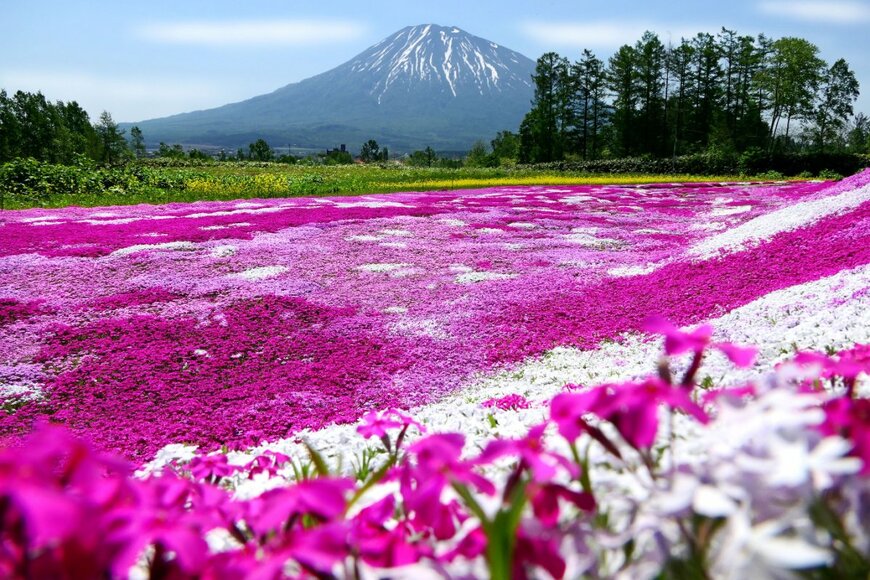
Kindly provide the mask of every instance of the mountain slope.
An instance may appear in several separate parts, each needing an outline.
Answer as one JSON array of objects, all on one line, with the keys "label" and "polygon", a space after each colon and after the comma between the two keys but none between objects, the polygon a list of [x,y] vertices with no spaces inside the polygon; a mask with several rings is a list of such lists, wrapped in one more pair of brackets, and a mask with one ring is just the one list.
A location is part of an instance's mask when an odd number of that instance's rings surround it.
[{"label": "mountain slope", "polygon": [[324,73],[258,97],[208,110],[188,113],[137,123],[149,144],[163,142],[232,147],[243,146],[261,136],[275,146],[328,147],[347,142],[353,150],[370,137],[398,152],[431,146],[441,150],[465,150],[477,139],[491,139],[499,130],[516,130],[533,97],[531,78],[535,63],[525,56],[454,27],[423,25],[403,28],[342,65]]}]

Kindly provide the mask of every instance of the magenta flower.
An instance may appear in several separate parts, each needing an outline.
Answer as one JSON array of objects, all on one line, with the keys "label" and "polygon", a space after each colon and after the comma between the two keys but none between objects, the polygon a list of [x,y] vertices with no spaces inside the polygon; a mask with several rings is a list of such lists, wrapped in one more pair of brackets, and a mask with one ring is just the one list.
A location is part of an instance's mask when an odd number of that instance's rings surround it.
[{"label": "magenta flower", "polygon": [[539,567],[546,571],[552,578],[559,579],[563,578],[567,568],[566,564],[559,551],[559,537],[556,535],[538,532],[534,533],[521,527],[518,532],[514,554],[513,578],[522,580],[539,577],[539,574],[532,571],[534,567]]},{"label": "magenta flower", "polygon": [[834,358],[818,352],[806,351],[798,352],[793,361],[802,366],[818,365],[821,369],[820,376],[827,379],[838,377],[842,378],[847,388],[847,395],[851,397],[854,393],[854,389],[858,376],[862,373],[870,374],[870,345],[856,344],[853,348],[840,351]]},{"label": "magenta flower", "polygon": [[387,435],[388,429],[405,429],[411,426],[417,427],[421,433],[425,433],[425,428],[418,422],[409,416],[395,409],[390,409],[382,412],[371,411],[364,416],[362,420],[362,424],[357,427],[357,431],[367,439],[374,436],[381,438]]},{"label": "magenta flower", "polygon": [[221,453],[210,455],[198,455],[191,460],[187,466],[192,476],[198,480],[207,481],[211,483],[215,483],[222,478],[232,475],[235,471],[239,470],[239,466],[233,466],[229,464],[226,455]]},{"label": "magenta flower", "polygon": [[460,557],[470,560],[472,560],[484,554],[488,543],[486,535],[482,528],[478,527],[470,531],[459,541],[455,547],[438,557],[439,561],[448,563]]},{"label": "magenta flower", "polygon": [[[652,377],[640,382],[631,382],[615,385],[605,385],[578,393],[563,393],[554,398],[551,404],[551,418],[557,425],[561,434],[571,441],[585,431],[592,435],[582,416],[590,413],[613,424],[628,443],[637,448],[648,448],[653,444],[658,428],[658,407],[662,404],[688,413],[704,424],[708,421],[708,416],[700,406],[693,401],[687,391],[673,386],[657,378]],[[599,433],[594,438],[601,443],[603,435]]]},{"label": "magenta flower", "polygon": [[861,459],[863,463],[861,474],[866,476],[870,474],[870,399],[862,398],[853,399],[849,396],[842,396],[826,402],[823,408],[825,412],[825,420],[819,428],[824,435],[838,435],[850,441],[853,446],[850,454]]},{"label": "magenta flower", "polygon": [[351,554],[351,548],[348,542],[348,522],[334,522],[326,523],[312,528],[296,530],[289,539],[290,543],[288,555],[307,568],[323,575],[331,575],[330,573],[336,565],[346,559]]},{"label": "magenta flower", "polygon": [[[196,574],[202,570],[207,560],[208,548],[203,536],[207,530],[202,528],[198,518],[187,511],[187,503],[193,488],[191,482],[168,475],[150,480],[136,487],[137,496],[135,501],[112,510],[109,514],[107,543],[114,547],[115,555],[112,564],[113,573],[119,576],[126,576],[129,570],[136,562],[147,546],[154,546],[156,551],[151,567],[176,567],[185,574]],[[166,559],[167,551],[175,554],[171,561]]]},{"label": "magenta flower", "polygon": [[570,502],[578,509],[588,512],[595,511],[596,503],[593,495],[587,492],[579,492],[562,485],[551,483],[539,483],[533,482],[528,486],[527,491],[535,517],[545,526],[555,526],[558,522],[560,511],[559,500]]},{"label": "magenta flower", "polygon": [[472,485],[484,493],[492,494],[495,490],[494,485],[474,471],[474,463],[460,460],[465,441],[464,435],[456,433],[432,434],[414,443],[409,450],[416,458],[415,475],[436,480],[455,482]]},{"label": "magenta flower", "polygon": [[757,355],[757,349],[752,347],[744,347],[725,342],[712,342],[713,327],[707,323],[691,331],[683,331],[662,317],[648,317],[643,325],[643,330],[664,335],[665,339],[665,351],[667,355],[678,355],[688,352],[698,355],[702,354],[707,347],[711,346],[719,350],[734,364],[740,368],[746,368],[752,365]]},{"label": "magenta flower", "polygon": [[544,432],[548,424],[544,423],[531,428],[525,437],[518,439],[492,439],[474,462],[479,465],[489,464],[504,456],[517,456],[520,460],[521,469],[526,468],[530,471],[533,480],[540,483],[550,481],[556,476],[557,467],[561,467],[573,477],[578,475],[579,469],[575,464],[559,454],[546,450],[543,439]]},{"label": "magenta flower", "polygon": [[464,435],[453,433],[431,435],[414,443],[408,450],[415,457],[416,463],[405,463],[400,470],[400,489],[406,510],[410,515],[409,522],[418,530],[430,530],[438,539],[445,539],[453,536],[458,524],[465,517],[458,503],[454,502],[444,504],[441,499],[444,488],[449,485],[471,486],[481,492],[490,495],[495,494],[495,486],[488,480],[474,471],[475,463],[462,460],[461,456],[465,440]]},{"label": "magenta flower", "polygon": [[248,512],[245,519],[250,527],[259,535],[280,530],[291,525],[304,515],[309,515],[321,521],[331,521],[341,517],[346,507],[346,493],[354,487],[352,481],[344,479],[320,478],[300,482],[289,487],[268,491],[248,504]]},{"label": "magenta flower", "polygon": [[683,331],[662,317],[650,317],[643,323],[643,329],[649,332],[661,334],[665,336],[665,351],[667,355],[678,355],[688,352],[699,353],[706,349],[711,340],[713,329],[711,325],[703,325],[692,331],[687,332]]},{"label": "magenta flower", "polygon": [[390,495],[364,509],[352,520],[351,541],[357,548],[362,559],[368,564],[379,567],[389,567],[405,565],[418,561],[421,556],[420,547],[412,544],[408,541],[411,531],[404,522],[399,522],[395,525],[391,525],[396,509],[396,501],[394,495]]},{"label": "magenta flower", "polygon": [[521,395],[515,394],[511,394],[500,398],[494,398],[483,401],[482,406],[486,408],[495,407],[501,410],[507,410],[528,409],[530,405],[529,401]]}]

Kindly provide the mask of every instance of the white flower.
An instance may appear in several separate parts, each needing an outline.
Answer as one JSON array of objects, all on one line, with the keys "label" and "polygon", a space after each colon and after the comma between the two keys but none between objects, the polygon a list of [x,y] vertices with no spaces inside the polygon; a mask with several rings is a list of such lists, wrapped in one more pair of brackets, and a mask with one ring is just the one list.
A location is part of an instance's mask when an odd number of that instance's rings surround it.
[{"label": "white flower", "polygon": [[709,517],[714,518],[730,516],[737,510],[738,504],[721,489],[711,485],[701,485],[695,491],[692,501],[693,511],[698,514]]},{"label": "white flower", "polygon": [[748,508],[742,508],[729,517],[725,526],[719,533],[720,542],[712,555],[711,568],[712,576],[716,578],[733,578],[737,580],[778,577],[776,572],[785,569],[795,570],[827,565],[832,561],[832,555],[828,550],[810,543],[799,537],[782,535],[788,524],[778,521],[767,521],[753,526]]}]

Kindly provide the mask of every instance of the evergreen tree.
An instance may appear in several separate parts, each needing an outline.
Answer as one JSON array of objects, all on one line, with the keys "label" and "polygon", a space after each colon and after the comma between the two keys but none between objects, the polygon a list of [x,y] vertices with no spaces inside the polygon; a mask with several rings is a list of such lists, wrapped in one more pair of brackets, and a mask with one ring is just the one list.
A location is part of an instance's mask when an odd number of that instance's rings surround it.
[{"label": "evergreen tree", "polygon": [[689,138],[696,148],[702,150],[708,147],[720,107],[722,69],[719,60],[719,50],[714,36],[708,33],[700,33],[692,40],[694,60],[692,64],[694,76],[694,90],[692,96],[693,102],[692,106],[693,112],[689,126]]},{"label": "evergreen tree", "polygon": [[631,45],[624,45],[609,59],[607,71],[608,86],[613,97],[613,109],[611,129],[611,150],[614,156],[630,156],[637,153],[637,143],[638,137],[635,125],[636,112],[639,94],[637,67],[637,51]]},{"label": "evergreen tree", "polygon": [[689,97],[694,92],[694,88],[691,66],[694,59],[694,48],[688,40],[682,39],[680,45],[670,50],[667,55],[668,62],[667,66],[670,73],[670,81],[673,85],[673,89],[669,87],[669,102],[668,106],[669,118],[669,133],[671,137],[669,141],[669,153],[675,156],[684,152],[687,147],[685,132],[686,121],[691,112]]},{"label": "evergreen tree", "polygon": [[546,162],[562,159],[565,151],[566,140],[573,123],[572,101],[573,93],[568,60],[553,52],[548,52],[538,59],[534,76],[535,92],[531,110],[523,121],[520,128],[520,158],[525,162]]},{"label": "evergreen tree", "polygon": [[113,119],[109,112],[103,111],[100,116],[98,123],[94,127],[97,135],[100,151],[99,160],[110,165],[117,164],[125,160],[130,154],[124,135],[125,131],[120,129]]},{"label": "evergreen tree", "polygon": [[638,97],[637,102],[638,108],[636,126],[638,152],[645,154],[660,155],[664,153],[662,131],[664,117],[664,74],[665,48],[656,34],[646,31],[635,46],[636,68]]},{"label": "evergreen tree", "polygon": [[599,156],[601,146],[600,141],[600,133],[605,120],[606,75],[603,63],[588,49],[583,51],[581,58],[572,68],[572,73],[576,78],[575,84],[576,90],[574,112],[575,122],[577,126],[577,144],[576,151],[584,159],[593,159]]}]

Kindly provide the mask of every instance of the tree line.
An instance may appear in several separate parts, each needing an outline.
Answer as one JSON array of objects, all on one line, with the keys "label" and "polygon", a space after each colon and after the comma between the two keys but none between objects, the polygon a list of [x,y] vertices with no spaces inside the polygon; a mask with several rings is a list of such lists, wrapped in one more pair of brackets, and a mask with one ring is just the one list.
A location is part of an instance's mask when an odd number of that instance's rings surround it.
[{"label": "tree line", "polygon": [[119,128],[108,112],[103,112],[96,123],[92,123],[87,112],[76,102],[50,102],[40,92],[34,93],[19,91],[10,96],[5,90],[0,90],[0,162],[27,157],[58,164],[72,164],[84,158],[101,163],[116,164],[134,156],[144,155],[145,147],[141,131],[135,127],[131,129],[130,144],[125,137],[125,131]]},{"label": "tree line", "polygon": [[518,158],[522,162],[548,162],[566,159],[594,159],[642,156],[665,157],[704,152],[735,154],[758,148],[763,151],[868,152],[870,145],[867,117],[860,114],[850,123],[860,84],[844,58],[829,65],[819,57],[819,48],[805,39],[790,37],[775,39],[740,35],[724,27],[719,34],[700,33],[675,45],[664,44],[655,32],[646,32],[635,44],[622,46],[605,62],[586,49],[575,63],[552,51],[539,57],[533,77],[535,91],[532,106],[519,128]]}]

